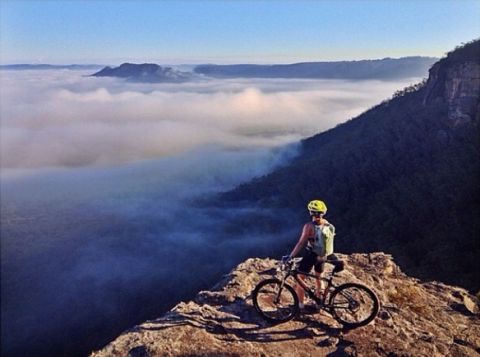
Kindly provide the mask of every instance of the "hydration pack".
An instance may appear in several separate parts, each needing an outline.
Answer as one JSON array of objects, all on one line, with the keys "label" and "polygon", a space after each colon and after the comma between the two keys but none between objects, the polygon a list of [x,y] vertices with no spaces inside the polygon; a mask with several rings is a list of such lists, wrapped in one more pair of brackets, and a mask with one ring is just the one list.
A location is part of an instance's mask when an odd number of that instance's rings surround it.
[{"label": "hydration pack", "polygon": [[333,248],[333,244],[335,233],[335,227],[331,224],[327,223],[322,225],[314,225],[315,235],[313,238],[309,239],[309,243],[308,245],[311,250],[316,254],[320,256],[326,256],[332,254],[334,250]]}]

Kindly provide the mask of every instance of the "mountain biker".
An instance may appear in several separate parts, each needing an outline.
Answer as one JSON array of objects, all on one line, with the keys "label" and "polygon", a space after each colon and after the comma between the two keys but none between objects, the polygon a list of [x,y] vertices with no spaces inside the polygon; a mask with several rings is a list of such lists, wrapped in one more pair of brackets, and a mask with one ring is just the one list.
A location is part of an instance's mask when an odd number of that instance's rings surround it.
[{"label": "mountain biker", "polygon": [[[340,262],[337,257],[333,254],[333,238],[335,234],[335,227],[323,218],[327,211],[326,204],[320,200],[313,200],[308,203],[307,208],[311,217],[311,222],[306,223],[303,227],[302,233],[298,241],[290,255],[282,258],[283,261],[288,261],[293,258],[307,245],[306,252],[299,264],[298,270],[302,272],[309,273],[313,266],[315,268],[316,284],[316,294],[319,298],[322,290],[322,285],[321,276],[327,256],[331,259]],[[302,310],[304,307],[304,289],[297,283],[296,290],[300,303],[299,305]],[[343,262],[334,270],[339,271],[343,270]],[[298,278],[304,282],[304,276],[300,274]]]}]

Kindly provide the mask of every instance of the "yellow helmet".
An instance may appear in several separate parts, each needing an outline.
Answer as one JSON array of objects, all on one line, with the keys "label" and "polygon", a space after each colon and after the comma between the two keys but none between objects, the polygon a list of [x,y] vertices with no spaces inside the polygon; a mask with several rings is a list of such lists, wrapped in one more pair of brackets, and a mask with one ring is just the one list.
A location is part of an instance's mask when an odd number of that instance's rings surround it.
[{"label": "yellow helmet", "polygon": [[327,207],[325,203],[323,201],[319,200],[313,200],[309,202],[307,207],[310,212],[319,212],[326,213],[327,211]]}]

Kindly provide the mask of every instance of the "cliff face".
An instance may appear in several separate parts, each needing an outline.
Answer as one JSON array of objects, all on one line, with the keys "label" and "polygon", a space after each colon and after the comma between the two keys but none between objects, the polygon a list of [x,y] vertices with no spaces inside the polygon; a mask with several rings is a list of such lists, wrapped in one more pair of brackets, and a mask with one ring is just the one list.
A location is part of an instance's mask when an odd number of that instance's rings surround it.
[{"label": "cliff face", "polygon": [[479,120],[480,106],[479,96],[480,90],[480,42],[476,41],[466,46],[458,53],[452,52],[444,59],[433,65],[429,72],[429,78],[427,82],[424,100],[424,105],[443,102],[447,103],[448,107],[448,116],[454,126]]},{"label": "cliff face", "polygon": [[347,331],[327,313],[323,311],[313,314],[304,314],[287,323],[272,326],[265,322],[253,308],[250,295],[257,282],[275,275],[276,259],[249,259],[240,265],[209,291],[201,291],[193,301],[180,303],[162,317],[144,323],[125,332],[100,351],[92,353],[90,357],[113,356],[342,356],[477,356],[480,351],[480,321],[478,300],[463,289],[436,282],[421,282],[404,274],[389,255],[381,253],[339,255],[346,263],[346,269],[335,277],[335,283],[360,282],[369,286],[375,291],[382,303],[378,317],[367,326]]}]

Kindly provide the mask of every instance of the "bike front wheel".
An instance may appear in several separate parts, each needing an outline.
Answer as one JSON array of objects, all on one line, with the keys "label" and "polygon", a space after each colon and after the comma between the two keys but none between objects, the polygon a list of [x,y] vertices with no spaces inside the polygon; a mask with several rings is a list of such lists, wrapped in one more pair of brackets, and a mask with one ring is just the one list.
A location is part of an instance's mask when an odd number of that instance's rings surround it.
[{"label": "bike front wheel", "polygon": [[352,283],[348,283],[340,286],[335,289],[332,294],[329,302],[329,306],[334,317],[338,321],[348,328],[353,328],[366,325],[375,319],[379,311],[380,306],[378,298],[372,290],[360,284]]},{"label": "bike front wheel", "polygon": [[269,279],[261,282],[257,285],[252,294],[253,304],[262,317],[268,321],[274,323],[279,323],[291,320],[299,311],[299,302],[297,294],[293,288],[277,279]]}]

